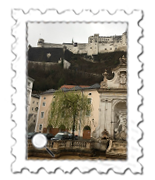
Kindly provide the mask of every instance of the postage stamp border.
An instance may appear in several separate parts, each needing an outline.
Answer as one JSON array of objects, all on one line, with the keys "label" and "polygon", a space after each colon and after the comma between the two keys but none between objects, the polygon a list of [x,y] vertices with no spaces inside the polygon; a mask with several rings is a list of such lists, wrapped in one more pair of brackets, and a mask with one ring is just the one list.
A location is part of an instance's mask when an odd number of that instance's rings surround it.
[{"label": "postage stamp border", "polygon": [[[150,151],[149,146],[150,136],[149,138],[150,130],[149,128],[150,124],[149,108],[150,104],[149,97],[150,99],[150,78],[147,74],[146,68],[150,63],[150,59],[149,55],[150,49],[149,43],[150,39],[149,27],[150,17],[150,8],[145,5],[114,5],[116,6],[108,5],[67,5],[24,5],[4,5],[4,38],[5,40],[4,47],[4,110],[4,173],[5,177],[15,177],[22,178],[20,177],[39,178],[43,177],[46,178],[72,178],[82,178],[87,177],[102,178],[113,177],[117,178],[122,177],[131,177],[129,178],[138,177],[148,177],[150,173],[149,170],[149,164],[146,160],[147,156],[149,161]],[[142,62],[142,69],[137,73],[142,80],[142,85],[138,92],[142,97],[142,104],[139,105],[138,109],[141,111],[142,119],[138,124],[138,126],[142,132],[142,136],[138,142],[142,149],[142,153],[139,158],[137,156],[138,161],[141,165],[141,172],[133,173],[130,168],[124,169],[123,173],[114,172],[113,168],[109,168],[106,172],[98,172],[96,168],[93,168],[86,172],[81,172],[78,168],[74,168],[72,171],[68,172],[58,168],[54,171],[49,173],[43,168],[41,168],[35,173],[26,168],[23,168],[17,172],[12,172],[12,162],[15,161],[16,155],[12,155],[12,147],[15,141],[12,137],[12,133],[16,130],[15,124],[18,123],[12,119],[12,114],[13,110],[19,110],[14,107],[17,105],[12,102],[12,95],[15,96],[16,89],[12,85],[13,78],[17,72],[11,67],[17,67],[19,63],[20,53],[16,53],[14,46],[17,46],[14,44],[19,43],[17,38],[11,33],[14,32],[14,26],[18,26],[18,20],[12,16],[14,11],[21,10],[21,13],[25,13],[26,17],[30,9],[37,9],[46,14],[49,11],[53,9],[58,13],[65,13],[71,8],[69,7],[73,7],[73,12],[79,16],[81,12],[89,10],[96,16],[101,13],[98,11],[107,11],[111,17],[111,15],[115,16],[117,10],[124,11],[125,14],[131,14],[135,11],[141,11],[141,18],[137,23],[142,29],[142,34],[137,37],[137,41],[141,44],[142,48],[142,52],[137,54],[139,61]],[[14,66],[12,66],[13,62],[12,61],[14,58]],[[12,130],[13,126],[15,129]]]}]

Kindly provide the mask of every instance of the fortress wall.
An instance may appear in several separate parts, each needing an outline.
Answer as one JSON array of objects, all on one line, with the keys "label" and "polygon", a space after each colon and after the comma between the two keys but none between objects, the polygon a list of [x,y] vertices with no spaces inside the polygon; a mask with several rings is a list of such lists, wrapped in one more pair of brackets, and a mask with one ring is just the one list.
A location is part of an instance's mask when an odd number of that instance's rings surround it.
[{"label": "fortress wall", "polygon": [[87,53],[87,45],[89,44],[85,43],[78,43],[77,47],[78,51],[79,54],[86,53]]},{"label": "fortress wall", "polygon": [[113,52],[115,49],[114,45],[111,44],[111,43],[108,43],[104,44],[99,44],[99,53]]},{"label": "fortress wall", "polygon": [[127,46],[122,46],[120,47],[115,51],[127,51]]},{"label": "fortress wall", "polygon": [[107,37],[99,36],[99,42],[109,42],[113,41],[113,36],[109,37]]},{"label": "fortress wall", "polygon": [[49,43],[44,43],[42,47],[47,48],[63,48],[63,45],[61,44],[53,44],[51,43],[47,44]]}]

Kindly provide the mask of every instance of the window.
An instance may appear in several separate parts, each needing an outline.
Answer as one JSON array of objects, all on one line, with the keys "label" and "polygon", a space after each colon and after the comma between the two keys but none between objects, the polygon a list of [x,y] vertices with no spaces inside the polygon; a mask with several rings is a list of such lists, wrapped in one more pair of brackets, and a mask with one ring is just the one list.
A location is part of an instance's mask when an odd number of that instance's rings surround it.
[{"label": "window", "polygon": [[45,102],[43,102],[43,106],[45,106]]},{"label": "window", "polygon": [[88,93],[88,95],[91,95],[93,93]]},{"label": "window", "polygon": [[40,124],[39,127],[39,131],[43,130],[42,129],[42,124]]},{"label": "window", "polygon": [[107,48],[104,49],[107,50]]},{"label": "window", "polygon": [[109,49],[112,50],[112,48]]},{"label": "window", "polygon": [[44,112],[41,112],[41,118],[44,118]]},{"label": "window", "polygon": [[46,97],[43,98],[46,99]]},{"label": "window", "polygon": [[35,102],[36,101],[33,101],[33,105]]},{"label": "window", "polygon": [[32,110],[33,112],[33,108],[32,106]]},{"label": "window", "polygon": [[35,119],[33,122],[35,123]]},{"label": "window", "polygon": [[35,103],[38,105],[38,102]]}]

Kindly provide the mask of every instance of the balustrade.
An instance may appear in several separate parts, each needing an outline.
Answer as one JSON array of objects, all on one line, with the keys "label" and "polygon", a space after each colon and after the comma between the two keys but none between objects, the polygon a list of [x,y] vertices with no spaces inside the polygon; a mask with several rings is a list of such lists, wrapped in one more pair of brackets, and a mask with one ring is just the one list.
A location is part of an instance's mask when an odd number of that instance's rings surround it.
[{"label": "balustrade", "polygon": [[[79,149],[77,148],[82,149],[91,149],[91,143],[93,142],[90,142],[82,140],[83,141],[77,140],[74,141],[70,140],[59,140],[55,141],[49,140],[47,144],[47,147],[52,150],[53,148],[53,150],[56,149],[54,150],[61,149],[75,149],[73,148]],[[30,149],[34,147],[33,146],[31,140],[28,140],[27,146],[29,150]]]}]

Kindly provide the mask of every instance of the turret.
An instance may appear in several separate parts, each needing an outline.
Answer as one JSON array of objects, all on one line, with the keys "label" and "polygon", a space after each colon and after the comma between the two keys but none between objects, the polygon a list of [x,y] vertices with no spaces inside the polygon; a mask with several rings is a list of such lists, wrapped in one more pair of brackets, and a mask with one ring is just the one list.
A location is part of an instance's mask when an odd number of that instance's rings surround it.
[{"label": "turret", "polygon": [[127,32],[124,32],[122,35],[122,45],[125,46],[127,45]]},{"label": "turret", "polygon": [[37,45],[39,47],[43,47],[44,41],[44,39],[39,39]]}]

